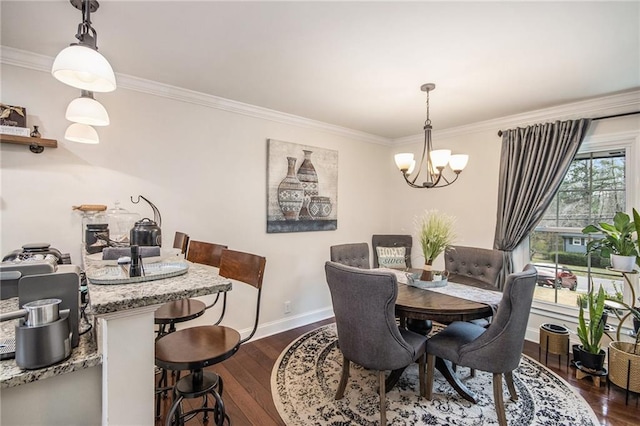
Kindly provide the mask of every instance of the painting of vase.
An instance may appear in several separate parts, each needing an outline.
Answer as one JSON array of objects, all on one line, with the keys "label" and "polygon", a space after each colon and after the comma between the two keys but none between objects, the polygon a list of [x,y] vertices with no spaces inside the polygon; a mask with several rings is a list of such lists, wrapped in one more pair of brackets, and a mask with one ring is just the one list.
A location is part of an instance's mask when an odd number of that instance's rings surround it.
[{"label": "painting of vase", "polygon": [[337,177],[338,155],[337,151],[288,142],[269,139],[267,161],[267,233],[299,232],[331,230],[337,229]]},{"label": "painting of vase", "polygon": [[315,169],[312,163],[311,158],[312,151],[308,150],[303,150],[304,155],[304,159],[300,167],[297,172],[297,177],[304,189],[304,200],[300,215],[301,219],[311,219],[312,217],[309,211],[309,205],[312,196],[318,196],[318,177]]},{"label": "painting of vase", "polygon": [[286,176],[279,184],[277,192],[278,203],[284,216],[285,220],[298,220],[300,211],[304,204],[305,192],[303,185],[296,176],[295,171],[295,166],[297,159],[294,157],[287,157],[288,167],[288,171]]}]

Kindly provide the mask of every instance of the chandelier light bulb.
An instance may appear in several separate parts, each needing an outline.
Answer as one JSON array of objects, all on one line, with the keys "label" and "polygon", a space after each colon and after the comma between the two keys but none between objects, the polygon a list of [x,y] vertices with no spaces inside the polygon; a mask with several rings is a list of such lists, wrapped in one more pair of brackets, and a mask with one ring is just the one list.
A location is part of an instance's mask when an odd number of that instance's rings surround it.
[{"label": "chandelier light bulb", "polygon": [[448,163],[451,156],[451,150],[442,149],[440,150],[435,150],[431,151],[430,156],[431,162],[434,168],[439,169],[446,167],[447,163]]}]

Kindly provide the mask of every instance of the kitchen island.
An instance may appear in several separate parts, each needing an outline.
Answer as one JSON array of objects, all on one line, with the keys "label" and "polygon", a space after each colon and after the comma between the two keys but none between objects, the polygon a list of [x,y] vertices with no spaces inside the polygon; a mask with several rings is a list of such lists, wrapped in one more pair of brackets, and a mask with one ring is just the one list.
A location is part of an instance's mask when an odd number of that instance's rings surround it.
[{"label": "kitchen island", "polygon": [[[89,282],[89,314],[93,316],[94,328],[92,332],[94,340],[88,338],[91,334],[85,335],[68,360],[47,368],[29,371],[18,369],[14,360],[0,361],[0,370],[2,374],[2,420],[22,418],[25,424],[52,424],[152,425],[154,421],[154,312],[161,303],[184,298],[201,296],[231,290],[231,281],[219,276],[217,268],[188,262],[188,273],[179,276],[134,284],[96,285]],[[19,412],[22,408],[7,402],[20,400],[30,402],[32,407],[46,406],[40,388],[48,387],[45,379],[54,376],[60,384],[72,386],[79,377],[82,384],[77,385],[94,387],[96,379],[101,390],[100,413],[93,412],[95,418],[87,418],[86,414],[78,415],[75,423],[68,423],[69,413],[62,413],[58,422],[48,414],[40,416],[29,416],[30,412]],[[97,269],[106,266],[101,262],[95,262],[85,258],[85,266],[88,277]],[[59,401],[72,397],[63,392],[51,394],[51,390],[47,389],[46,398]],[[94,367],[102,363],[101,374],[96,375]],[[82,369],[94,372],[86,375],[79,374]],[[81,412],[82,399],[76,401]],[[34,398],[38,399],[38,403],[34,405]]]}]

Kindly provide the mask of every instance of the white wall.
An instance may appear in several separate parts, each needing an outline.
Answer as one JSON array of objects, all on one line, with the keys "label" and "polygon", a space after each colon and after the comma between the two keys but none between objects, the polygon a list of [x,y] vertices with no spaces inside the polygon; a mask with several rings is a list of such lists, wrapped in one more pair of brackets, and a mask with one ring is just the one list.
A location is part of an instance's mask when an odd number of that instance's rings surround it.
[{"label": "white wall", "polygon": [[[171,246],[175,230],[186,232],[194,239],[226,244],[231,248],[263,255],[267,260],[263,291],[261,322],[269,326],[261,334],[274,332],[330,313],[330,299],[324,277],[324,263],[329,257],[329,246],[338,243],[370,240],[372,232],[390,232],[388,199],[391,181],[380,168],[388,160],[389,147],[314,128],[284,124],[122,88],[107,94],[96,94],[96,98],[107,108],[111,118],[111,126],[98,129],[101,140],[99,145],[85,145],[65,141],[63,137],[68,122],[63,118],[66,105],[80,92],[53,79],[49,73],[4,64],[2,68],[2,102],[27,107],[29,125],[39,124],[43,137],[57,139],[59,146],[36,156],[24,146],[1,144],[1,253],[5,254],[27,243],[45,241],[64,252],[71,252],[73,262],[80,262],[81,218],[70,207],[84,203],[113,205],[119,199],[123,207],[150,217],[151,209],[144,203],[132,205],[128,197],[141,194],[153,201],[162,213],[162,228],[165,245]],[[337,231],[266,234],[266,160],[268,138],[337,150],[339,155],[338,198],[338,227]],[[244,307],[253,306],[254,292],[236,287],[229,296],[230,306],[225,324],[245,330],[252,326],[252,312]],[[292,313],[286,316],[283,312],[284,301],[291,301]]]},{"label": "white wall", "polygon": [[[165,243],[169,245],[175,230],[187,231],[192,238],[227,244],[233,248],[267,256],[260,336],[330,315],[330,300],[322,269],[331,244],[363,241],[370,242],[372,233],[414,233],[414,218],[424,210],[436,208],[456,216],[460,244],[492,248],[494,235],[501,140],[497,130],[557,119],[604,115],[639,108],[638,92],[572,104],[434,133],[434,145],[470,154],[470,162],[458,181],[449,188],[422,190],[408,188],[394,164],[393,154],[409,150],[418,154],[421,138],[411,137],[398,141],[399,146],[382,146],[374,136],[367,142],[361,135],[325,130],[320,126],[295,125],[222,110],[205,105],[121,88],[112,93],[96,95],[110,112],[112,124],[100,130],[101,144],[93,146],[71,143],[62,139],[67,123],[63,116],[67,104],[78,92],[54,80],[48,73],[4,64],[2,68],[2,102],[27,107],[30,125],[39,124],[44,137],[59,139],[59,147],[35,156],[23,146],[1,144],[1,212],[2,234],[0,248],[3,254],[28,242],[45,241],[79,259],[81,235],[80,217],[70,206],[85,203],[111,204],[116,200],[148,217],[151,213],[149,207],[130,204],[128,196],[142,194],[152,200],[162,212]],[[271,138],[331,149],[339,151],[338,231],[266,234],[266,140]],[[590,129],[587,141],[640,132],[640,115],[611,120],[595,122]],[[251,327],[251,319],[244,308],[254,295],[236,288],[230,296],[230,310],[226,323],[244,330]],[[630,167],[640,169],[640,147],[636,136]],[[639,192],[640,185],[637,173],[629,190]],[[422,263],[419,248],[414,248],[414,265]],[[283,314],[284,301],[291,301],[292,314]],[[213,314],[200,320],[209,321]]]}]

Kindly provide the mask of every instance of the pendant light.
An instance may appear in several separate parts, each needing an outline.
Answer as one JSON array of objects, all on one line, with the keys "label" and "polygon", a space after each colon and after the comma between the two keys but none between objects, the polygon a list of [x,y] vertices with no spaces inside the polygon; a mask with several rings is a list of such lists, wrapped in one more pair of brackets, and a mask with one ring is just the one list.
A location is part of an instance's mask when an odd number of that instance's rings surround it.
[{"label": "pendant light", "polygon": [[97,50],[97,33],[91,25],[90,14],[99,8],[99,3],[95,0],[70,0],[71,4],[77,9],[82,11],[83,20],[78,26],[76,37],[79,41],[62,50],[55,58],[51,72],[54,77],[65,84],[84,90],[95,92],[109,92],[116,89],[116,79],[112,68],[108,61]]},{"label": "pendant light", "polygon": [[109,124],[109,117],[105,107],[93,98],[93,93],[85,90],[83,90],[80,97],[75,99],[68,105],[65,116],[67,120],[74,122],[95,126],[105,126]]},{"label": "pendant light", "polygon": [[[426,106],[426,119],[424,125],[424,138],[422,154],[415,176],[410,179],[410,175],[416,170],[416,162],[412,153],[401,153],[395,155],[395,161],[397,166],[402,173],[406,183],[413,188],[433,188],[449,186],[458,179],[459,175],[466,166],[468,161],[468,155],[460,154],[452,155],[451,150],[445,149],[433,150],[432,145],[432,128],[431,121],[429,117],[429,93],[435,89],[435,84],[431,83],[421,85],[421,90],[427,93]],[[415,184],[426,161],[426,167],[427,179],[422,183]],[[455,174],[454,179],[449,179],[442,174],[448,164]]]},{"label": "pendant light", "polygon": [[80,123],[72,123],[67,129],[65,133],[65,139],[75,142],[89,144],[99,144],[99,139],[98,134],[94,128],[88,125]]}]

